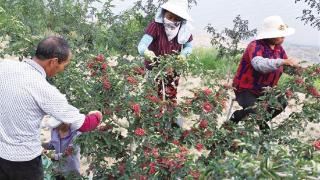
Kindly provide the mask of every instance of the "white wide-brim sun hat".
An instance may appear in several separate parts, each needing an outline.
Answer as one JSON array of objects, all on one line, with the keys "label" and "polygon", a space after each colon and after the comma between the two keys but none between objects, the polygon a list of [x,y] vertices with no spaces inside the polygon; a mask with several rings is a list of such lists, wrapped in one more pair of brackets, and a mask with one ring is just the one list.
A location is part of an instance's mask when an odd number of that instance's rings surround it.
[{"label": "white wide-brim sun hat", "polygon": [[266,39],[282,37],[286,37],[294,34],[295,33],[295,29],[294,28],[290,28],[289,26],[285,24],[280,16],[270,16],[264,19],[262,27],[259,29],[258,34],[256,38],[257,40],[262,39]]},{"label": "white wide-brim sun hat", "polygon": [[188,12],[188,1],[186,0],[169,0],[168,2],[163,4],[161,7],[162,8],[188,21],[192,21],[192,19]]}]

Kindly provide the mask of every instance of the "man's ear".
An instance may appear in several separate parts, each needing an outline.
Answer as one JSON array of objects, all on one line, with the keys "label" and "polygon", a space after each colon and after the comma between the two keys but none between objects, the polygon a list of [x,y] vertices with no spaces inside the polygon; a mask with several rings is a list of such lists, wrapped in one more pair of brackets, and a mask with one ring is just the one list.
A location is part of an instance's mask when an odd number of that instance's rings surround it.
[{"label": "man's ear", "polygon": [[58,63],[58,58],[51,58],[53,59],[49,59],[49,63],[50,67],[56,66],[59,62]]}]

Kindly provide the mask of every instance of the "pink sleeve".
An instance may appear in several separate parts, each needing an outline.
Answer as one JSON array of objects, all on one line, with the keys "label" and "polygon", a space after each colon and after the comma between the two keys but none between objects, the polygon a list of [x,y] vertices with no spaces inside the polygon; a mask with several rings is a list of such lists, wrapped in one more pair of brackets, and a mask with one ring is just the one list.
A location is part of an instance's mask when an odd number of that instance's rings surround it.
[{"label": "pink sleeve", "polygon": [[99,113],[95,113],[93,114],[87,115],[84,122],[80,128],[79,127],[78,131],[83,132],[88,132],[94,130],[99,124],[102,118],[102,117]]}]

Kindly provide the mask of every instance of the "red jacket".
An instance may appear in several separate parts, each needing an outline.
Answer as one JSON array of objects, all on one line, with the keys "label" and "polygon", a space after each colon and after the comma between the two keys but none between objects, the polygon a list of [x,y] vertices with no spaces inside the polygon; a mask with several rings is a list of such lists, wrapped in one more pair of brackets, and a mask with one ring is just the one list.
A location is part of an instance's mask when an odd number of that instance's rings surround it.
[{"label": "red jacket", "polygon": [[283,67],[281,66],[276,70],[272,72],[264,74],[255,70],[251,64],[251,60],[256,56],[260,56],[264,58],[275,59],[279,58],[282,59],[287,59],[286,53],[281,45],[276,45],[273,51],[268,44],[263,40],[257,40],[250,43],[246,49],[241,60],[236,74],[233,80],[233,85],[236,89],[236,93],[244,90],[248,90],[258,95],[263,91],[262,87],[272,87],[276,86],[281,76],[283,71]]}]

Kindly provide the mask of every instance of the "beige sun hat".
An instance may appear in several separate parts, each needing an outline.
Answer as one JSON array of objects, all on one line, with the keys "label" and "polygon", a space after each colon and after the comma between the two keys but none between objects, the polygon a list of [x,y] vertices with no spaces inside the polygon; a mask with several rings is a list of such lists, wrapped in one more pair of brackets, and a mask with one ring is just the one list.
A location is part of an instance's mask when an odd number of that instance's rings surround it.
[{"label": "beige sun hat", "polygon": [[265,18],[263,22],[263,24],[261,28],[258,32],[258,34],[256,38],[257,40],[262,39],[267,39],[271,38],[284,37],[289,36],[295,33],[295,29],[294,28],[290,28],[289,26],[285,24],[280,16],[270,16],[266,18]]},{"label": "beige sun hat", "polygon": [[188,12],[188,1],[186,0],[169,0],[168,2],[163,4],[161,7],[162,8],[173,13],[178,16],[188,21],[192,21],[192,19]]}]

